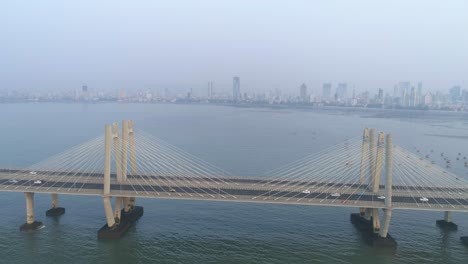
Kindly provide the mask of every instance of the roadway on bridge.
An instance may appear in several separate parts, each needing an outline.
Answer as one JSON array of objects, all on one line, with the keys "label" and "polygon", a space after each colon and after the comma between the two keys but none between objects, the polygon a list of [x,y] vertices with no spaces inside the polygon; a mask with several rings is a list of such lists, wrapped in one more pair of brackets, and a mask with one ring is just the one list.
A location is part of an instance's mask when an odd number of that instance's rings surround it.
[{"label": "roadway on bridge", "polygon": [[[219,188],[205,187],[206,183],[200,184],[200,178],[197,185],[182,186],[171,181],[168,176],[158,176],[159,180],[166,179],[165,185],[141,184],[119,184],[115,182],[111,184],[111,195],[125,195],[141,197],[206,200],[217,200],[253,202],[268,202],[321,205],[327,205],[353,207],[364,206],[368,207],[385,208],[385,199],[378,199],[380,195],[363,191],[351,184],[342,184],[338,186],[342,193],[335,193],[337,186],[324,183],[315,189],[309,188],[310,193],[305,193],[301,190],[281,190],[278,185],[270,186],[260,186],[265,180],[253,179],[227,178],[238,185],[219,184]],[[91,182],[79,182],[61,181],[57,179],[58,173],[53,176],[41,177],[46,179],[40,184],[34,184],[34,180],[22,179],[12,182],[5,174],[0,181],[0,189],[7,191],[26,192],[26,191],[51,193],[103,195],[103,184],[95,181],[102,181],[102,178],[96,178]],[[415,197],[397,193],[392,199],[395,209],[412,209],[445,210],[468,211],[468,199],[464,198],[429,197],[426,203]],[[324,193],[323,187],[335,186]],[[305,184],[297,183],[301,187],[308,188]],[[347,188],[345,192],[342,188]]]}]

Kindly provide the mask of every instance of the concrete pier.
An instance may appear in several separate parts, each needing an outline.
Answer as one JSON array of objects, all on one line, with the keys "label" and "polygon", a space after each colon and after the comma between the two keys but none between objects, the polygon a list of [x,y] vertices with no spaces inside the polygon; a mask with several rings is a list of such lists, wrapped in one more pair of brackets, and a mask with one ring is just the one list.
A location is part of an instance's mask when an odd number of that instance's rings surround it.
[{"label": "concrete pier", "polygon": [[36,221],[35,222],[34,205],[34,193],[30,192],[25,192],[24,195],[25,195],[26,203],[26,223],[20,226],[20,231],[33,231],[39,229],[43,226],[42,222]]},{"label": "concrete pier", "polygon": [[58,206],[58,194],[54,193],[52,195],[52,208],[46,211],[46,216],[50,216],[52,217],[59,216],[65,214],[65,208],[61,207]]},{"label": "concrete pier", "polygon": [[373,224],[374,220],[371,216],[371,220],[368,220],[363,217],[358,213],[352,213],[351,216],[351,221],[355,227],[359,230],[365,242],[369,245],[375,247],[381,248],[396,249],[397,243],[394,238],[387,233],[386,237],[382,237],[380,234],[375,232]]},{"label": "concrete pier", "polygon": [[121,209],[121,213],[120,223],[117,224],[109,228],[108,224],[105,224],[97,233],[98,239],[120,239],[137,220],[142,216],[144,212],[143,207],[139,206],[135,206],[133,209],[128,212],[125,212],[124,209]]},{"label": "concrete pier", "polygon": [[453,223],[451,220],[451,213],[450,211],[446,211],[444,214],[444,219],[442,220],[438,220],[436,221],[436,225],[440,228],[444,230],[451,231],[456,231],[458,228],[457,224]]}]

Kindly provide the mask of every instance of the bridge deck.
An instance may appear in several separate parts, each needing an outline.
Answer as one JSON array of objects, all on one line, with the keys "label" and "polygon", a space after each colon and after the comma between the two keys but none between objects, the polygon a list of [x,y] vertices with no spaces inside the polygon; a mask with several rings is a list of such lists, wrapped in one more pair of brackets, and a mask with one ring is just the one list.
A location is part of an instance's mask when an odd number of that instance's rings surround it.
[{"label": "bridge deck", "polygon": [[[359,184],[326,182],[288,181],[280,181],[266,182],[260,178],[250,178],[232,177],[226,178],[196,177],[183,177],[148,175],[141,175],[137,176],[130,176],[126,182],[120,184],[113,178],[111,186],[111,196],[131,196],[145,198],[181,199],[267,203],[314,205],[350,207],[385,208],[384,199],[378,199],[379,194],[368,192],[365,186]],[[59,172],[43,172],[36,175],[29,175],[29,171],[15,171],[15,173],[0,172],[0,191],[21,192],[54,193],[74,195],[103,195],[103,179],[102,174],[94,174],[76,173],[81,177],[71,178],[69,173]],[[442,186],[421,187],[393,186],[393,209],[431,210],[442,211],[468,211],[468,190],[462,188],[456,189]],[[41,179],[43,184],[34,184],[33,179]],[[427,202],[420,201],[419,196],[429,198]],[[308,189],[310,193],[302,193]],[[338,192],[339,196],[331,195]],[[12,178],[18,182],[11,182]],[[383,186],[380,193],[384,193]]]}]

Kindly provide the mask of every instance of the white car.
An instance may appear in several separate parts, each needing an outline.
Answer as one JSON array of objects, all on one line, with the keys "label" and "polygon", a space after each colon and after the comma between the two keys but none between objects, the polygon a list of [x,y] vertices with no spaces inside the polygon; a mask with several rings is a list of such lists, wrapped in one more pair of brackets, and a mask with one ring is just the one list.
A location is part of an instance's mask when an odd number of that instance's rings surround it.
[{"label": "white car", "polygon": [[304,194],[310,194],[311,193],[309,189],[308,191],[307,189],[301,192]]},{"label": "white car", "polygon": [[334,197],[338,197],[342,194],[338,193],[332,193],[331,196]]},{"label": "white car", "polygon": [[385,196],[381,195],[377,197],[377,199],[384,200],[385,198]]},{"label": "white car", "polygon": [[44,182],[41,180],[36,180],[32,183],[35,184],[41,184]]},{"label": "white car", "polygon": [[30,171],[29,174],[34,175],[38,174],[37,173],[36,171]]},{"label": "white car", "polygon": [[18,180],[12,179],[8,180],[8,184],[9,183],[15,184],[18,183]]},{"label": "white car", "polygon": [[429,200],[429,199],[425,197],[421,197],[423,198],[420,198],[420,201],[424,202],[428,202]]}]

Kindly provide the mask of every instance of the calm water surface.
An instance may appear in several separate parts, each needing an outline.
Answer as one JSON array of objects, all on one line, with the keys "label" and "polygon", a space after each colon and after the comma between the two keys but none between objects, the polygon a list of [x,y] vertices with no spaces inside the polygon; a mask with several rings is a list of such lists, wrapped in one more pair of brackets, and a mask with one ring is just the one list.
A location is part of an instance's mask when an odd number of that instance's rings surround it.
[{"label": "calm water surface", "polygon": [[[22,233],[17,229],[26,219],[23,193],[0,193],[1,204],[0,223],[0,263],[468,263],[468,248],[460,244],[459,237],[468,234],[468,214],[455,213],[453,219],[459,226],[459,232],[443,232],[435,227],[435,220],[442,218],[442,212],[394,211],[390,232],[399,244],[397,253],[380,252],[366,245],[349,220],[349,215],[356,209],[306,206],[144,199],[138,199],[137,203],[144,206],[145,214],[123,239],[116,241],[97,241],[95,232],[106,222],[100,197],[60,196],[60,204],[67,209],[67,213],[58,219],[46,218],[44,213],[50,206],[50,196],[37,194],[35,198],[36,218],[47,226],[36,233]],[[125,119],[134,119],[137,131],[142,129],[236,175],[258,175],[350,138],[360,137],[363,127],[374,127],[380,130],[393,132],[395,143],[412,150],[419,149],[422,154],[443,152],[454,160],[459,151],[468,158],[468,127],[467,118],[425,118],[413,119],[391,118],[364,118],[357,114],[319,113],[296,110],[277,110],[212,106],[104,104],[85,105],[75,104],[0,104],[0,167],[26,167],[103,133],[104,124]],[[464,178],[468,170],[460,164],[455,164],[452,169]],[[434,155],[435,162],[442,162]]]}]

